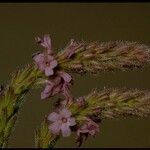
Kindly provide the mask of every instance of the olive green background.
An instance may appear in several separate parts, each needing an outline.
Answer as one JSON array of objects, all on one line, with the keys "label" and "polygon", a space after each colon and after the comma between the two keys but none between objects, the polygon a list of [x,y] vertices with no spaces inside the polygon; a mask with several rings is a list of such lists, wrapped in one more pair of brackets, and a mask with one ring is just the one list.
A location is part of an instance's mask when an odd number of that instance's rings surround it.
[{"label": "olive green background", "polygon": [[[39,49],[35,44],[34,37],[49,33],[52,36],[53,48],[59,50],[64,47],[67,42],[72,38],[79,40],[93,41],[96,40],[106,41],[113,40],[122,40],[135,41],[149,45],[150,45],[150,3],[96,3],[40,3],[31,4],[33,3],[18,4],[9,3],[3,4],[1,2],[0,7],[0,83],[4,84],[8,81],[10,73],[19,67],[21,68],[26,64],[32,61],[31,55]],[[104,120],[100,127],[100,134],[95,137],[97,138],[89,138],[83,145],[83,147],[150,147],[150,118],[140,119],[130,119],[114,120]],[[148,65],[142,70],[137,70],[126,72],[106,72],[93,76],[89,74],[83,76],[77,75],[73,75],[75,79],[74,85],[72,87],[72,93],[76,96],[86,95],[91,89],[97,87],[101,89],[104,87],[123,87],[145,89],[150,89],[150,65]],[[41,89],[31,91],[25,99],[25,102],[21,109],[15,130],[12,135],[9,142],[9,147],[34,147],[34,130],[41,122],[45,115],[51,111],[52,101],[56,99],[56,98],[49,100],[40,100],[40,93]],[[75,134],[70,137],[61,139],[57,144],[56,147],[75,147]]]}]

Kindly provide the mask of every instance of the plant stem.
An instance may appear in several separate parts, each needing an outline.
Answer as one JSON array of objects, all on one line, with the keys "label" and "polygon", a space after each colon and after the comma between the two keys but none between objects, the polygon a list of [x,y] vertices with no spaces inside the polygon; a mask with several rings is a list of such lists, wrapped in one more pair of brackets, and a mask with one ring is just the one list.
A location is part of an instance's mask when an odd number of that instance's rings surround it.
[{"label": "plant stem", "polygon": [[3,95],[1,95],[0,100],[0,147],[2,148],[7,147],[7,143],[10,136],[13,130],[17,119],[18,113],[23,102],[23,100],[25,96],[28,92],[35,84],[38,79],[41,78],[41,74],[34,65],[28,65],[25,69],[15,72],[12,76],[10,83],[5,89]]}]

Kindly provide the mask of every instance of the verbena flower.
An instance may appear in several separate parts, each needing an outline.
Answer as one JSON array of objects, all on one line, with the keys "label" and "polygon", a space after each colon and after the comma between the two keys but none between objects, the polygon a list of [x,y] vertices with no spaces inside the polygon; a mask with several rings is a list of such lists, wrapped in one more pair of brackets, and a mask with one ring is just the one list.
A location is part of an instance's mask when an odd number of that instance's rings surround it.
[{"label": "verbena flower", "polygon": [[58,113],[54,112],[53,112],[48,116],[48,120],[52,122],[53,123],[49,125],[49,129],[52,133],[57,135],[60,134],[61,131],[63,137],[66,137],[71,135],[71,131],[70,126],[72,126],[76,125],[76,122],[74,117],[71,117],[72,114],[71,113],[68,109],[64,108],[60,110],[59,111]]},{"label": "verbena flower", "polygon": [[53,53],[51,46],[51,39],[49,35],[47,33],[43,38],[37,37],[36,39],[37,43],[41,45],[44,49],[44,50],[46,50],[41,53],[39,53],[33,56],[33,58],[38,67],[41,71],[45,73],[46,76],[50,76],[54,74],[54,69],[58,64],[57,60],[54,58]]},{"label": "verbena flower", "polygon": [[99,133],[99,125],[90,119],[88,119],[90,118],[86,119],[84,124],[77,130],[77,135],[80,136],[81,134],[88,133],[88,134],[94,136],[98,131]]},{"label": "verbena flower", "polygon": [[79,147],[82,145],[83,141],[85,141],[88,137],[89,135],[94,136],[95,136],[98,131],[99,133],[99,128],[98,124],[97,124],[92,120],[88,118],[85,118],[87,119],[83,121],[85,121],[83,125],[77,129],[77,136],[78,136],[76,140],[76,144],[77,142]]},{"label": "verbena flower", "polygon": [[35,55],[33,58],[37,65],[40,70],[45,73],[46,76],[50,76],[54,74],[54,68],[58,65],[57,60],[54,60],[56,59],[52,56],[44,53],[40,53],[40,54]]},{"label": "verbena flower", "polygon": [[42,92],[41,95],[41,99],[45,99],[46,98],[54,95],[58,93],[62,93],[68,100],[69,98],[70,100],[71,96],[69,92],[69,86],[72,79],[72,78],[68,73],[61,71],[60,71],[56,73],[56,76],[51,79],[51,81],[46,82],[46,84],[45,88]]}]

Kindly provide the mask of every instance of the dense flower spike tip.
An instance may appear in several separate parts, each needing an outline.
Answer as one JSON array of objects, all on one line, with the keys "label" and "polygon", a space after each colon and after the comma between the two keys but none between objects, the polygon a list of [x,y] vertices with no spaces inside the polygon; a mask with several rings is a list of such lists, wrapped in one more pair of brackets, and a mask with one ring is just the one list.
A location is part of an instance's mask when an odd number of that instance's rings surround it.
[{"label": "dense flower spike tip", "polygon": [[58,135],[60,132],[61,131],[63,137],[66,137],[71,135],[71,131],[70,126],[72,126],[76,125],[76,122],[74,117],[71,117],[72,114],[71,113],[68,109],[64,108],[61,111],[60,109],[58,113],[54,112],[53,112],[48,116],[48,120],[52,122],[53,122],[53,123],[49,125],[49,128],[52,133]]},{"label": "dense flower spike tip", "polygon": [[[84,42],[80,43],[71,41],[69,46],[57,54],[57,59],[59,63],[60,66],[64,69],[71,72],[82,73],[88,72],[95,73],[102,71],[125,70],[130,70],[134,68],[140,68],[144,65],[142,64],[149,62],[150,60],[150,48],[147,46],[143,44],[139,44],[136,42],[130,42],[126,41],[126,42],[122,41],[98,42],[92,42],[88,43]],[[75,45],[71,49],[67,50],[67,48],[73,46],[71,45]],[[69,59],[72,54],[75,56],[70,59]],[[67,55],[68,57],[65,56]]]}]

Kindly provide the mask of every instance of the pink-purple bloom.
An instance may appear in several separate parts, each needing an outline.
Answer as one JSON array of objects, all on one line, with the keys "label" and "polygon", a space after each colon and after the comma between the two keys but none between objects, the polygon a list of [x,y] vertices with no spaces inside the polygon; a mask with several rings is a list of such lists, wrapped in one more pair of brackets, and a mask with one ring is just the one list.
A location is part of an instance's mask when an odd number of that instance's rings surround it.
[{"label": "pink-purple bloom", "polygon": [[51,79],[51,81],[46,82],[46,86],[44,90],[45,91],[42,91],[41,95],[41,99],[45,99],[46,98],[54,95],[58,93],[62,92],[63,95],[68,99],[70,98],[69,87],[70,83],[72,79],[72,78],[68,73],[61,71],[59,71],[57,72],[55,77]]},{"label": "pink-purple bloom", "polygon": [[59,111],[58,113],[54,112],[53,112],[48,116],[48,120],[52,122],[53,123],[49,125],[49,130],[54,134],[59,135],[61,131],[63,137],[66,137],[71,135],[71,131],[70,126],[72,126],[76,125],[76,122],[74,117],[71,117],[72,114],[71,113],[68,109],[64,108],[60,110]]},{"label": "pink-purple bloom", "polygon": [[81,133],[82,134],[83,134],[87,133],[93,136],[98,132],[99,132],[99,125],[95,123],[95,122],[90,119],[86,119],[84,124],[78,129],[77,134],[79,137]]},{"label": "pink-purple bloom", "polygon": [[83,123],[85,123],[80,127],[77,129],[77,134],[78,136],[76,140],[76,143],[78,143],[78,147],[80,147],[84,141],[88,138],[89,135],[95,136],[96,133],[99,132],[99,128],[98,124],[95,123],[92,119],[86,118],[85,119]]},{"label": "pink-purple bloom", "polygon": [[50,76],[54,74],[54,69],[58,64],[54,57],[50,55],[44,53],[40,53],[40,54],[35,55],[33,58],[37,65],[40,70],[45,73],[46,76]]},{"label": "pink-purple bloom", "polygon": [[50,76],[54,74],[54,69],[58,64],[57,60],[56,60],[52,54],[51,41],[51,37],[50,39],[49,35],[44,35],[44,37],[42,38],[38,37],[37,36],[36,41],[46,50],[42,52],[44,53],[40,53],[33,56],[33,58],[38,67],[41,71],[45,73],[46,76]]},{"label": "pink-purple bloom", "polygon": [[[65,97],[67,100],[72,99],[72,95],[71,97],[69,86],[72,79],[72,78],[69,74],[62,71],[55,70],[56,66],[57,68],[58,63],[54,56],[52,52],[51,43],[51,38],[46,33],[43,38],[37,37],[36,39],[37,43],[41,45],[44,49],[46,51],[44,51],[33,56],[33,58],[35,62],[39,69],[40,70],[44,73],[45,73],[46,76],[50,77],[49,80],[46,81],[46,85],[44,90],[42,91],[41,95],[41,99],[44,99],[50,96],[53,96],[58,93],[62,93]],[[71,41],[71,42],[68,47],[68,51],[70,51],[76,45],[74,41]],[[70,52],[69,56],[69,58],[71,54],[72,55]]]}]

